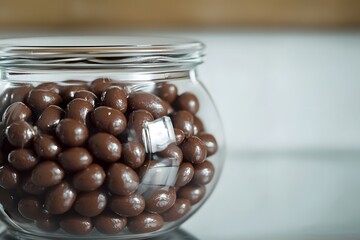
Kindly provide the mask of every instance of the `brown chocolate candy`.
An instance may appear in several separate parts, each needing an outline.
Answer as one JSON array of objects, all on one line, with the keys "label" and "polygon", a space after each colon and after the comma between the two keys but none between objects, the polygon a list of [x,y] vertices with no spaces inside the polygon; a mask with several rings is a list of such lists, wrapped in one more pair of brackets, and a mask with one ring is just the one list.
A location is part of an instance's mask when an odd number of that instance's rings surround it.
[{"label": "brown chocolate candy", "polygon": [[35,132],[32,126],[28,123],[24,121],[16,121],[9,125],[6,129],[5,133],[8,140],[10,144],[16,147],[20,147],[21,148],[30,145],[31,142],[34,136],[35,136]]},{"label": "brown chocolate candy", "polygon": [[93,219],[94,225],[97,230],[102,233],[107,234],[114,234],[122,232],[125,228],[127,224],[127,219],[116,214],[111,212],[104,212],[98,216]]},{"label": "brown chocolate candy", "polygon": [[165,222],[177,221],[178,220],[187,214],[191,209],[191,205],[189,200],[187,199],[177,198],[179,199],[176,199],[175,203],[170,209],[165,212],[164,211],[161,215],[163,218]]},{"label": "brown chocolate candy", "polygon": [[191,205],[195,205],[197,203],[202,200],[205,195],[206,191],[206,187],[204,185],[200,185],[191,183],[181,188],[180,188],[177,193],[177,197],[180,198],[188,199],[189,200]]},{"label": "brown chocolate candy", "polygon": [[14,122],[19,121],[27,121],[31,120],[32,114],[32,113],[31,109],[21,102],[14,102],[6,108],[6,109],[2,116],[2,122],[7,126]]},{"label": "brown chocolate candy", "polygon": [[86,148],[76,147],[72,148],[68,148],[58,155],[58,160],[63,168],[66,170],[71,171],[78,171],[83,170],[89,166],[93,161],[93,157],[92,156]]},{"label": "brown chocolate candy", "polygon": [[192,179],[194,175],[194,168],[192,164],[188,162],[182,162],[180,166],[178,171],[177,178],[175,185],[176,187],[180,187],[184,186],[189,183]]},{"label": "brown chocolate candy", "polygon": [[207,151],[206,146],[199,138],[195,136],[190,136],[192,137],[189,137],[182,143],[181,148],[183,152],[183,155],[185,160],[193,163],[194,164],[199,164],[205,161],[207,155]]},{"label": "brown chocolate candy", "polygon": [[48,90],[57,93],[55,94],[60,94],[61,90],[61,89],[60,85],[54,82],[44,82],[46,83],[42,83],[37,86],[36,85],[36,89]]},{"label": "brown chocolate candy", "polygon": [[11,103],[20,102],[26,102],[27,97],[29,92],[33,89],[33,86],[29,85],[24,85],[12,89],[11,92],[9,99],[10,104]]},{"label": "brown chocolate candy", "polygon": [[106,88],[107,88],[112,84],[112,80],[108,78],[99,78],[95,80],[90,84],[90,90],[95,94],[100,97],[101,97],[102,92],[106,90]]},{"label": "brown chocolate candy", "polygon": [[191,112],[192,114],[196,114],[198,112],[199,108],[199,103],[198,99],[194,94],[187,92],[186,92],[181,95],[177,97],[174,103],[175,108],[178,110],[185,110]]},{"label": "brown chocolate candy", "polygon": [[15,189],[19,184],[21,175],[14,169],[8,165],[6,165],[0,167],[0,187],[1,187],[8,190],[13,189]]},{"label": "brown chocolate candy", "polygon": [[208,157],[213,155],[217,152],[218,148],[217,142],[214,136],[210,134],[206,133],[202,133],[198,136],[206,146],[207,150],[207,155]]},{"label": "brown chocolate candy", "polygon": [[194,175],[192,180],[193,182],[198,184],[205,185],[207,184],[213,179],[214,175],[215,169],[212,163],[211,162],[207,160],[200,164],[196,164],[194,167]]},{"label": "brown chocolate candy", "polygon": [[167,159],[172,161],[173,164],[171,165],[180,165],[183,159],[183,154],[181,149],[175,144],[169,144],[166,149],[162,151],[157,153],[157,156],[163,159]]},{"label": "brown chocolate candy", "polygon": [[186,137],[188,137],[192,135],[193,133],[193,123],[194,119],[192,114],[190,112],[186,111],[176,111],[178,112],[174,112],[171,116],[173,127],[179,129],[183,131]]},{"label": "brown chocolate candy", "polygon": [[185,138],[185,134],[182,130],[175,128],[174,130],[176,142],[176,145],[180,145],[183,141]]},{"label": "brown chocolate candy", "polygon": [[56,126],[59,124],[60,120],[64,118],[65,114],[65,111],[61,108],[59,106],[51,105],[45,109],[39,117],[37,121],[37,126],[41,132],[48,134],[53,134],[55,131]]},{"label": "brown chocolate candy", "polygon": [[99,159],[106,162],[115,162],[119,160],[121,156],[122,148],[120,141],[112,135],[107,133],[101,132],[94,135],[89,139],[88,144],[90,150],[93,155]]},{"label": "brown chocolate candy", "polygon": [[100,187],[104,182],[105,178],[105,173],[103,169],[100,165],[96,164],[92,164],[88,166],[88,167],[74,175],[73,180],[73,184],[75,188],[81,191],[93,191]]},{"label": "brown chocolate candy", "polygon": [[144,211],[145,207],[145,201],[142,195],[137,193],[133,193],[133,194],[122,196],[113,195],[110,199],[109,204],[110,209],[116,213],[117,214],[124,217],[133,217],[138,215]]},{"label": "brown chocolate candy", "polygon": [[167,110],[168,112],[167,106],[162,99],[153,94],[145,92],[136,92],[130,94],[128,100],[128,106],[131,111],[143,109],[149,112],[153,115],[154,118],[159,118],[164,116],[167,115]]},{"label": "brown chocolate candy", "polygon": [[123,113],[125,113],[127,109],[127,95],[124,89],[120,87],[116,86],[110,86],[112,87],[108,87],[103,93],[101,99],[104,105],[118,110],[122,112]]},{"label": "brown chocolate candy", "polygon": [[151,194],[146,200],[146,207],[145,207],[148,212],[155,213],[160,213],[164,212],[168,210],[174,205],[176,198],[176,192],[174,188],[170,187],[169,189],[158,189],[151,193]]},{"label": "brown chocolate candy", "polygon": [[176,99],[178,90],[177,91],[177,87],[173,84],[165,83],[161,85],[159,89],[156,90],[158,96],[169,103],[171,103]]},{"label": "brown chocolate candy", "polygon": [[22,181],[21,182],[21,189],[25,192],[32,195],[39,195],[43,194],[46,188],[45,187],[41,187],[34,184],[31,179],[31,174],[24,176]]},{"label": "brown chocolate candy", "polygon": [[123,148],[123,152],[122,156],[124,163],[134,169],[139,167],[144,164],[145,158],[145,150],[142,144],[138,142],[129,142],[125,144]]},{"label": "brown chocolate candy", "polygon": [[57,155],[61,152],[61,147],[57,140],[52,136],[48,135],[39,135],[34,138],[34,149],[38,156],[43,158],[50,159],[55,159]]},{"label": "brown chocolate candy", "polygon": [[98,102],[98,98],[93,92],[85,90],[81,90],[74,93],[74,99],[78,98],[87,101],[88,101],[94,108]]},{"label": "brown chocolate candy", "polygon": [[46,210],[51,214],[62,214],[70,210],[72,206],[75,201],[77,194],[75,190],[69,183],[65,182],[61,182],[61,183],[49,189],[47,192],[44,205]]},{"label": "brown chocolate candy", "polygon": [[104,131],[116,136],[121,134],[125,129],[127,124],[127,120],[124,114],[118,110],[113,108],[104,106],[99,106],[101,107],[96,108],[92,114],[92,122],[95,127],[100,131]]},{"label": "brown chocolate candy", "polygon": [[59,123],[56,128],[56,134],[58,139],[65,145],[74,147],[79,146],[85,143],[89,135],[89,134],[88,130],[85,125],[80,122],[73,119],[64,119],[59,122]]},{"label": "brown chocolate candy", "polygon": [[49,106],[52,105],[58,105],[63,101],[60,95],[54,92],[49,90],[37,89],[32,89],[28,94],[27,102],[29,106],[37,112],[40,113]]},{"label": "brown chocolate candy", "polygon": [[54,217],[49,217],[49,218],[41,220],[37,220],[36,223],[35,223],[38,228],[46,232],[53,232],[59,229],[60,226],[58,220]]},{"label": "brown chocolate candy", "polygon": [[26,196],[19,201],[18,206],[18,210],[22,216],[28,219],[32,220],[36,220],[45,219],[49,217],[49,215],[43,207],[43,203],[42,202],[39,198],[32,196],[28,195],[30,196]]},{"label": "brown chocolate candy", "polygon": [[144,212],[139,215],[131,218],[128,218],[128,224],[127,226],[130,232],[135,233],[144,233],[153,232],[158,230],[162,227],[164,222],[162,217],[158,214],[148,213]]},{"label": "brown chocolate candy", "polygon": [[60,220],[60,225],[61,229],[68,233],[76,235],[86,235],[90,233],[93,228],[93,225],[91,219],[87,217],[81,216],[77,214],[69,214],[65,216]]},{"label": "brown chocolate candy", "polygon": [[74,99],[68,103],[67,108],[66,114],[67,118],[75,119],[85,125],[87,124],[88,117],[90,112],[92,112],[94,109],[93,105],[87,101],[83,99],[78,99],[76,98]]},{"label": "brown chocolate candy", "polygon": [[83,83],[80,81],[70,81],[72,82],[67,81],[72,84],[70,84],[62,88],[61,95],[65,101],[69,101],[69,100],[73,99],[76,93],[76,92],[84,90],[88,90],[89,86],[84,83]]},{"label": "brown chocolate candy", "polygon": [[142,138],[142,130],[144,126],[145,126],[147,122],[150,122],[154,120],[154,118],[151,113],[145,110],[136,110],[131,113],[128,118],[128,124],[129,134],[133,139],[134,140],[140,141]]},{"label": "brown chocolate candy", "polygon": [[106,194],[102,191],[98,190],[94,190],[96,191],[86,192],[82,193],[78,195],[74,205],[74,210],[81,215],[87,217],[93,217],[99,215],[105,209],[107,202],[107,198]]},{"label": "brown chocolate candy", "polygon": [[40,163],[33,169],[31,177],[31,181],[36,185],[42,187],[48,187],[53,186],[61,182],[64,177],[64,172],[62,168],[56,163],[52,161],[44,161]]},{"label": "brown chocolate candy", "polygon": [[39,161],[37,157],[32,150],[28,149],[16,149],[9,153],[8,158],[8,162],[9,162],[11,166],[20,171],[29,170],[31,170],[38,162]]},{"label": "brown chocolate candy", "polygon": [[203,132],[204,130],[204,126],[202,122],[198,117],[194,115],[193,130],[193,134],[196,135],[197,135]]},{"label": "brown chocolate candy", "polygon": [[113,163],[109,168],[107,172],[107,185],[110,191],[115,194],[122,195],[128,195],[135,192],[137,189],[139,185],[139,178],[135,171],[129,167],[121,163]]}]

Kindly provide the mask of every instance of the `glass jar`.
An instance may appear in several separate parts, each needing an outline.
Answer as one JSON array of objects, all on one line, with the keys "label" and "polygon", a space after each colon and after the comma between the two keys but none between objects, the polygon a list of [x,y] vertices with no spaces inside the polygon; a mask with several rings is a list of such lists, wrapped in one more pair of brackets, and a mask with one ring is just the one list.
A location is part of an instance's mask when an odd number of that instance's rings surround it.
[{"label": "glass jar", "polygon": [[1,220],[6,223],[8,230],[12,235],[29,239],[136,239],[156,236],[173,230],[198,210],[214,189],[220,175],[224,159],[224,139],[220,119],[212,100],[196,73],[196,68],[202,61],[204,45],[200,42],[182,39],[138,37],[48,37],[42,38],[8,39],[0,41],[0,101],[1,122],[0,185]]}]

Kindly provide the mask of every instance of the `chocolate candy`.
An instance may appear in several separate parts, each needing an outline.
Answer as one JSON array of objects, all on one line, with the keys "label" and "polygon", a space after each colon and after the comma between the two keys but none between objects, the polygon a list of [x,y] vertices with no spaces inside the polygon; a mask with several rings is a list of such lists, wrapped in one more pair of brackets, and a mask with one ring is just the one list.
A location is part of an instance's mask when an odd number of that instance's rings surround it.
[{"label": "chocolate candy", "polygon": [[207,155],[208,157],[214,155],[217,151],[218,147],[217,142],[214,136],[210,134],[206,133],[202,133],[198,136],[206,146],[207,150]]},{"label": "chocolate candy", "polygon": [[16,121],[11,124],[7,127],[5,132],[7,139],[11,145],[15,146],[16,147],[23,147],[28,146],[35,135],[35,132],[32,126],[28,123],[24,121]]},{"label": "chocolate candy", "polygon": [[94,107],[98,103],[98,99],[96,95],[93,92],[85,90],[81,90],[74,93],[74,99],[78,98],[87,101]]},{"label": "chocolate candy", "polygon": [[117,214],[124,217],[133,217],[138,215],[144,211],[145,207],[145,202],[144,197],[140,194],[135,193],[125,196],[119,196],[113,195],[110,199],[109,203],[110,209],[116,213]]},{"label": "chocolate candy", "polygon": [[92,156],[86,148],[76,147],[72,148],[69,148],[60,153],[58,157],[58,160],[63,168],[66,170],[73,171],[78,171],[82,170],[86,168],[93,162],[93,158]]},{"label": "chocolate candy", "polygon": [[166,211],[170,209],[174,204],[176,200],[176,192],[174,188],[170,188],[168,189],[158,189],[151,193],[151,194],[146,200],[146,209],[148,212],[157,213],[161,213]]},{"label": "chocolate candy", "polygon": [[64,177],[64,172],[62,168],[56,163],[52,161],[44,161],[40,163],[33,169],[32,173],[31,180],[35,185],[42,187],[48,187],[53,186],[61,182],[61,181]]},{"label": "chocolate candy", "polygon": [[44,205],[46,210],[51,214],[62,214],[70,210],[72,206],[75,201],[77,194],[75,190],[69,183],[65,182],[61,182],[61,183],[49,189],[47,192]]},{"label": "chocolate candy", "polygon": [[37,126],[41,132],[48,134],[51,134],[55,132],[55,127],[59,124],[60,120],[64,118],[65,114],[65,111],[61,108],[59,106],[51,105],[45,109],[39,117],[37,122]]},{"label": "chocolate candy", "polygon": [[113,135],[106,133],[101,132],[96,134],[91,137],[90,138],[88,142],[89,148],[92,154],[99,159],[103,161],[111,163],[111,162],[115,162],[119,160],[121,156],[122,147],[121,144],[118,139],[113,136]]},{"label": "chocolate candy", "polygon": [[54,92],[58,94],[60,94],[61,90],[60,84],[59,86],[57,83],[53,82],[46,82],[41,84],[40,84],[35,88],[37,89],[48,90]]},{"label": "chocolate candy", "polygon": [[83,124],[86,125],[87,120],[88,118],[88,114],[94,110],[94,109],[93,105],[89,102],[83,99],[74,99],[68,103],[67,108],[66,114],[67,118],[75,119],[75,120],[79,121]]},{"label": "chocolate candy", "polygon": [[173,84],[164,83],[166,84],[162,84],[161,86],[157,91],[157,95],[165,101],[166,101],[169,103],[171,103],[176,99],[178,90],[177,91],[177,87]]},{"label": "chocolate candy", "polygon": [[46,232],[53,232],[59,229],[59,224],[58,220],[54,217],[49,217],[49,218],[41,220],[37,220],[36,222],[36,226],[40,229]]},{"label": "chocolate candy", "polygon": [[184,186],[189,183],[192,179],[194,175],[194,168],[192,164],[188,162],[182,162],[180,166],[178,171],[177,178],[175,185],[176,187],[180,187]]},{"label": "chocolate candy", "polygon": [[129,142],[125,144],[123,148],[123,162],[132,168],[137,168],[144,164],[145,158],[145,150],[142,144],[138,142]]},{"label": "chocolate candy", "polygon": [[127,226],[130,232],[135,233],[143,233],[152,232],[158,230],[162,227],[164,222],[162,217],[159,214],[147,213],[144,212],[137,216],[136,217],[128,218],[128,224]]},{"label": "chocolate candy", "polygon": [[122,232],[125,228],[127,224],[127,220],[125,217],[121,217],[114,213],[110,212],[104,212],[98,216],[93,219],[94,225],[97,230],[102,233],[107,234],[114,234]]},{"label": "chocolate candy", "polygon": [[174,127],[183,131],[186,137],[188,137],[192,135],[193,133],[193,120],[194,122],[193,116],[190,112],[186,111],[179,111],[177,112],[176,112],[171,115],[172,123]]},{"label": "chocolate candy", "polygon": [[65,145],[75,147],[84,144],[87,139],[89,134],[88,130],[85,125],[80,122],[73,119],[64,119],[59,122],[59,123],[56,128],[56,135],[61,142]]},{"label": "chocolate candy", "polygon": [[38,198],[29,195],[21,199],[18,204],[18,210],[22,216],[28,219],[32,220],[36,220],[45,219],[49,217],[49,215],[45,210],[43,207],[43,203]]},{"label": "chocolate candy", "polygon": [[128,118],[128,124],[129,134],[133,140],[135,140],[140,141],[142,138],[142,130],[144,126],[145,126],[147,122],[151,122],[155,119],[154,118],[151,113],[145,110],[138,110],[131,112],[131,113]]},{"label": "chocolate candy", "polygon": [[205,161],[207,155],[207,151],[206,146],[199,138],[195,136],[190,136],[192,137],[189,137],[182,143],[181,148],[183,152],[183,155],[185,160],[193,163],[194,164],[199,164]]},{"label": "chocolate candy", "polygon": [[127,123],[127,122],[126,118],[124,114],[118,110],[113,108],[104,106],[99,106],[101,107],[96,108],[93,113],[92,116],[92,122],[93,124],[98,130],[107,132],[113,135],[119,135],[125,130]]},{"label": "chocolate candy", "polygon": [[159,118],[164,116],[167,115],[167,110],[168,112],[167,106],[162,99],[150,93],[142,92],[136,92],[130,94],[128,100],[128,106],[131,111],[143,109],[151,113],[154,118]]},{"label": "chocolate candy", "polygon": [[135,192],[137,190],[139,183],[139,178],[135,171],[129,167],[121,163],[113,163],[109,168],[107,172],[107,185],[110,191],[115,194],[122,195],[128,195]]},{"label": "chocolate candy", "polygon": [[88,166],[88,167],[74,175],[73,180],[73,184],[75,188],[81,191],[93,191],[100,187],[103,183],[105,179],[105,173],[103,169],[100,165],[96,164],[92,164]]},{"label": "chocolate candy", "polygon": [[198,184],[205,185],[209,183],[212,179],[214,175],[215,170],[213,164],[209,161],[204,161],[203,163],[195,165],[194,167],[194,171],[193,182]]},{"label": "chocolate candy", "polygon": [[2,116],[2,122],[6,123],[5,124],[5,125],[9,125],[14,122],[17,121],[24,120],[22,121],[27,121],[31,120],[32,114],[32,113],[31,109],[21,102],[14,102],[6,108],[6,109]]},{"label": "chocolate candy", "polygon": [[196,114],[198,112],[199,108],[199,102],[197,98],[194,94],[187,92],[186,92],[181,95],[177,97],[174,103],[175,108],[178,110],[185,110],[191,112],[192,114]]},{"label": "chocolate candy", "polygon": [[78,195],[74,205],[74,210],[81,215],[87,217],[93,217],[98,215],[105,209],[107,202],[107,197],[105,193],[99,190],[94,190],[96,191],[89,192],[85,192]]},{"label": "chocolate candy", "polygon": [[81,216],[77,214],[70,214],[65,216],[61,219],[60,224],[61,229],[68,233],[76,235],[85,235],[90,233],[93,228],[93,225],[91,219],[87,217]]},{"label": "chocolate candy", "polygon": [[43,111],[46,108],[51,105],[58,105],[63,101],[60,95],[54,92],[55,91],[40,89],[32,89],[28,94],[27,102],[30,107],[35,111],[39,113]]},{"label": "chocolate candy", "polygon": [[99,78],[95,80],[90,84],[90,90],[95,94],[100,97],[103,91],[112,84],[112,80],[108,78]]},{"label": "chocolate candy", "polygon": [[185,134],[182,130],[175,128],[174,129],[175,137],[176,141],[176,145],[180,145],[182,143],[185,138]]},{"label": "chocolate candy", "polygon": [[28,149],[16,149],[9,153],[8,158],[8,162],[9,162],[11,166],[20,171],[29,170],[30,170],[38,163],[38,159],[37,157],[32,150]]},{"label": "chocolate candy", "polygon": [[76,93],[77,92],[83,90],[88,90],[88,86],[80,81],[67,81],[72,84],[63,87],[61,93],[61,95],[65,101],[69,101],[69,100],[73,99]]},{"label": "chocolate candy", "polygon": [[31,89],[32,91],[33,87],[34,86],[28,85],[24,85],[15,88],[11,90],[11,95],[10,93],[9,101],[10,103],[21,102],[26,102],[27,96]]},{"label": "chocolate candy", "polygon": [[16,170],[7,165],[0,167],[0,187],[1,187],[8,190],[16,188],[19,185],[20,181],[20,175]]},{"label": "chocolate candy", "polygon": [[23,191],[32,195],[39,195],[43,194],[46,188],[44,187],[38,186],[33,183],[31,179],[31,175],[25,175],[23,178],[22,182],[21,180],[21,188]]},{"label": "chocolate candy", "polygon": [[193,134],[196,135],[197,135],[203,132],[204,131],[204,127],[202,122],[198,117],[194,115],[193,128]]},{"label": "chocolate candy", "polygon": [[193,184],[191,183],[181,188],[180,188],[177,193],[177,197],[180,198],[188,199],[189,200],[191,205],[194,205],[203,199],[204,195],[205,197],[206,189],[204,185]]},{"label": "chocolate candy", "polygon": [[54,137],[49,135],[39,135],[34,138],[34,143],[33,143],[35,151],[39,157],[41,157],[47,159],[55,159],[57,155],[61,152],[61,147],[60,145]]},{"label": "chocolate candy", "polygon": [[176,199],[175,203],[170,209],[165,212],[164,212],[160,215],[163,217],[164,221],[169,222],[178,220],[187,214],[191,209],[191,205],[189,200],[187,199],[183,199],[179,198],[177,199]]},{"label": "chocolate candy", "polygon": [[116,86],[110,86],[112,87],[108,87],[103,93],[101,99],[104,105],[118,110],[122,112],[123,113],[125,113],[127,109],[127,95],[125,91],[120,87]]},{"label": "chocolate candy", "polygon": [[173,165],[180,165],[183,159],[183,154],[180,148],[174,144],[170,144],[166,149],[162,151],[157,153],[157,155],[158,157],[168,159],[172,161],[173,163]]}]

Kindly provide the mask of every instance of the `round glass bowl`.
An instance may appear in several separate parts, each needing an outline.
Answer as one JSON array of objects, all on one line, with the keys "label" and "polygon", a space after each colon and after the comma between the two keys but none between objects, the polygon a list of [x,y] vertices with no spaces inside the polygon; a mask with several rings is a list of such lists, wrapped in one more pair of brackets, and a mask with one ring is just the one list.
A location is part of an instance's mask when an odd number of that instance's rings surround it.
[{"label": "round glass bowl", "polygon": [[0,111],[2,115],[0,126],[0,216],[11,235],[31,239],[136,239],[156,236],[173,230],[199,209],[214,189],[220,175],[224,159],[224,140],[220,119],[212,100],[196,74],[196,68],[202,61],[204,45],[196,41],[168,38],[128,37],[50,37],[44,38],[10,39],[0,41]]}]

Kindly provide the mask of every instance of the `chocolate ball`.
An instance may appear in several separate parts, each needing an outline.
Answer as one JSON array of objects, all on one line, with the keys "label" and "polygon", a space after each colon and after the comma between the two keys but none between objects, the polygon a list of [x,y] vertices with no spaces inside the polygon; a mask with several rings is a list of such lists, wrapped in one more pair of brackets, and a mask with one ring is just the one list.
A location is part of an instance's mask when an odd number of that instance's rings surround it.
[{"label": "chocolate ball", "polygon": [[38,156],[44,158],[51,160],[49,159],[55,159],[57,155],[61,152],[61,147],[57,140],[52,136],[48,135],[39,135],[34,138],[34,149]]},{"label": "chocolate ball", "polygon": [[0,167],[0,187],[1,187],[8,190],[14,189],[19,186],[20,180],[20,175],[16,170],[7,165]]},{"label": "chocolate ball", "polygon": [[167,159],[172,161],[172,165],[180,165],[183,159],[183,154],[181,149],[175,144],[169,144],[166,149],[157,153],[157,156],[163,159]]},{"label": "chocolate ball", "polygon": [[89,113],[91,113],[94,109],[93,105],[87,101],[82,99],[74,99],[68,103],[67,108],[66,114],[67,118],[75,119],[85,125],[87,124]]},{"label": "chocolate ball", "polygon": [[210,134],[206,133],[202,133],[198,136],[206,146],[207,150],[207,155],[208,157],[213,155],[217,152],[218,148],[217,142],[214,136]]},{"label": "chocolate ball", "polygon": [[158,96],[169,103],[171,103],[176,99],[178,90],[177,91],[177,87],[173,84],[164,83],[156,91]]},{"label": "chocolate ball", "polygon": [[46,210],[51,214],[62,214],[70,210],[72,206],[75,201],[77,194],[74,188],[68,183],[63,181],[59,184],[49,189],[47,192],[44,205]]},{"label": "chocolate ball", "polygon": [[11,151],[8,156],[8,162],[9,162],[11,166],[20,171],[29,170],[31,170],[38,162],[39,161],[37,157],[32,150],[28,149],[16,149],[12,151]]},{"label": "chocolate ball", "polygon": [[194,168],[192,164],[188,162],[182,162],[180,166],[178,171],[177,178],[175,185],[176,187],[180,187],[184,186],[190,182],[193,178],[194,174]]},{"label": "chocolate ball", "polygon": [[36,124],[40,131],[46,134],[53,134],[55,131],[56,126],[59,124],[60,120],[64,118],[65,114],[65,112],[61,107],[53,105],[51,105],[45,109],[39,117]]},{"label": "chocolate ball", "polygon": [[124,163],[134,169],[139,167],[144,164],[145,158],[145,150],[142,144],[138,142],[129,142],[125,144],[123,148],[123,153],[122,155]]},{"label": "chocolate ball", "polygon": [[130,94],[128,100],[128,106],[131,111],[143,109],[151,113],[154,118],[159,118],[164,116],[167,115],[167,110],[168,112],[167,106],[162,99],[153,94],[145,92],[136,92]]},{"label": "chocolate ball", "polygon": [[176,198],[176,192],[174,188],[170,188],[168,189],[158,189],[151,193],[151,195],[147,198],[145,202],[146,207],[145,207],[148,212],[155,213],[160,213],[164,212],[168,210],[174,205]]},{"label": "chocolate ball", "polygon": [[188,199],[189,200],[191,205],[194,205],[202,200],[205,195],[206,191],[206,187],[203,185],[194,184],[190,183],[190,184],[180,188],[177,193],[177,197],[180,198]]},{"label": "chocolate ball", "polygon": [[118,110],[116,109],[104,106],[102,106],[95,109],[92,115],[92,122],[93,124],[98,130],[107,132],[111,134],[116,136],[121,134],[125,129],[127,124],[127,120],[124,114]]},{"label": "chocolate ball", "polygon": [[94,190],[96,191],[86,192],[82,193],[78,195],[74,205],[74,210],[81,215],[87,217],[93,217],[98,215],[105,209],[107,202],[107,197],[105,193],[99,190]]},{"label": "chocolate ball", "polygon": [[213,178],[215,170],[214,166],[213,165],[210,161],[204,161],[204,162],[200,164],[196,164],[194,167],[194,171],[193,182],[201,185],[205,185],[209,183]]},{"label": "chocolate ball", "polygon": [[185,110],[191,112],[192,114],[196,114],[198,112],[199,108],[199,103],[198,99],[194,94],[187,92],[186,92],[181,95],[177,97],[174,103],[175,108],[178,110]]},{"label": "chocolate ball", "polygon": [[103,91],[104,91],[112,84],[112,80],[108,78],[99,78],[95,80],[90,84],[90,90],[95,94],[100,97]]},{"label": "chocolate ball", "polygon": [[33,86],[29,85],[24,85],[12,89],[11,92],[9,99],[10,104],[11,103],[20,102],[26,102],[27,97],[29,92],[33,89]]},{"label": "chocolate ball", "polygon": [[60,225],[61,229],[70,234],[77,235],[86,235],[90,233],[93,228],[93,225],[91,219],[87,217],[81,216],[77,214],[71,214],[64,216],[60,221]]},{"label": "chocolate ball", "polygon": [[24,121],[16,121],[9,125],[6,129],[5,133],[8,140],[10,144],[16,147],[20,147],[21,148],[30,145],[31,142],[34,136],[35,136],[35,132],[32,126],[28,123]]},{"label": "chocolate ball", "polygon": [[78,98],[87,101],[94,107],[95,107],[98,102],[98,98],[93,92],[85,90],[81,90],[74,93],[74,99]]},{"label": "chocolate ball", "polygon": [[89,135],[88,129],[87,129],[85,125],[73,119],[64,119],[59,122],[59,123],[56,128],[56,135],[59,140],[65,145],[73,147],[76,147],[81,145],[85,143]]},{"label": "chocolate ball", "polygon": [[32,89],[28,94],[27,102],[30,107],[37,112],[40,113],[49,106],[52,105],[59,105],[63,101],[60,95],[54,92],[49,90],[37,89]]},{"label": "chocolate ball", "polygon": [[49,217],[49,218],[41,220],[37,220],[36,223],[35,223],[38,228],[46,232],[54,232],[59,229],[60,226],[58,220],[54,217]]},{"label": "chocolate ball", "polygon": [[101,99],[104,105],[118,110],[122,112],[123,113],[125,113],[127,109],[127,95],[124,89],[120,87],[116,86],[110,86],[112,87],[108,87],[103,93]]},{"label": "chocolate ball", "polygon": [[75,188],[81,191],[93,191],[100,187],[104,182],[105,178],[105,173],[103,169],[100,165],[96,164],[91,164],[85,169],[81,171],[74,175],[73,180],[73,184]]},{"label": "chocolate ball", "polygon": [[132,194],[124,196],[119,196],[115,195],[111,196],[109,203],[109,208],[117,214],[124,217],[133,217],[138,215],[144,211],[145,207],[145,202],[144,198],[141,194],[135,193]]},{"label": "chocolate ball", "polygon": [[121,156],[122,148],[120,141],[112,135],[107,133],[99,132],[101,133],[97,133],[91,137],[90,138],[88,142],[88,146],[92,154],[96,157],[101,160],[109,163],[118,161],[119,160]]},{"label": "chocolate ball", "polygon": [[58,160],[63,168],[66,170],[71,171],[78,171],[83,170],[89,166],[93,161],[93,158],[89,151],[85,148],[77,147],[73,147],[75,148],[69,148],[60,153],[58,157]]},{"label": "chocolate ball", "polygon": [[199,138],[195,136],[190,136],[192,137],[189,137],[182,143],[181,148],[183,152],[183,155],[185,160],[193,163],[194,164],[199,164],[205,161],[207,155],[207,151],[206,146]]},{"label": "chocolate ball", "polygon": [[175,204],[168,210],[167,211],[162,213],[161,215],[163,218],[165,222],[177,221],[188,213],[189,213],[191,209],[191,205],[189,200],[188,199],[184,199],[178,198],[180,199],[176,199]]},{"label": "chocolate ball", "polygon": [[193,134],[196,135],[197,135],[203,132],[204,130],[204,126],[202,122],[198,117],[194,115],[193,130]]},{"label": "chocolate ball", "polygon": [[31,177],[31,181],[36,185],[42,187],[48,187],[53,186],[61,182],[64,177],[64,172],[62,168],[56,163],[52,161],[44,161],[40,163],[33,169]]},{"label": "chocolate ball", "polygon": [[46,188],[45,187],[41,187],[34,184],[31,179],[31,174],[27,175],[25,175],[24,174],[23,179],[21,182],[21,189],[25,192],[32,195],[42,195],[44,192]]},{"label": "chocolate ball", "polygon": [[107,185],[110,191],[115,194],[122,195],[128,195],[135,192],[137,189],[139,185],[139,178],[135,171],[129,167],[121,163],[113,163],[109,168],[107,172]]},{"label": "chocolate ball", "polygon": [[194,119],[192,114],[190,112],[186,111],[177,111],[171,115],[171,119],[172,121],[173,127],[179,129],[183,131],[186,137],[188,137],[192,135],[193,133],[193,123]]},{"label": "chocolate ball", "polygon": [[20,102],[15,102],[8,106],[2,116],[2,122],[7,126],[14,122],[19,121],[30,121],[32,116],[32,112],[30,108],[25,105],[24,103]]},{"label": "chocolate ball", "polygon": [[28,219],[32,220],[36,220],[45,219],[49,217],[49,215],[45,210],[43,207],[43,204],[41,200],[36,197],[32,196],[26,196],[20,200],[18,204],[18,210],[22,216]]},{"label": "chocolate ball", "polygon": [[61,89],[60,85],[54,82],[44,82],[46,83],[42,83],[37,86],[36,89],[48,90],[53,92],[57,94],[60,94],[61,90]]},{"label": "chocolate ball", "polygon": [[97,230],[102,233],[107,234],[114,234],[122,232],[125,228],[127,224],[127,220],[125,217],[121,217],[114,213],[110,212],[104,212],[98,216],[93,219],[94,225]]},{"label": "chocolate ball", "polygon": [[182,130],[175,128],[174,130],[176,142],[176,145],[180,145],[183,141],[185,138],[185,134]]},{"label": "chocolate ball", "polygon": [[147,122],[151,122],[154,121],[154,118],[151,113],[145,110],[138,110],[131,112],[128,118],[128,123],[129,135],[131,136],[132,140],[140,141],[142,138],[142,130],[144,126],[145,126]]},{"label": "chocolate ball", "polygon": [[144,212],[139,215],[134,217],[128,218],[128,224],[127,226],[130,232],[135,233],[144,233],[153,232],[159,230],[163,225],[163,219],[159,214],[147,213]]},{"label": "chocolate ball", "polygon": [[69,101],[75,97],[76,92],[84,90],[88,90],[89,86],[84,83],[80,81],[69,82],[70,84],[62,87],[61,95],[65,101]]}]

